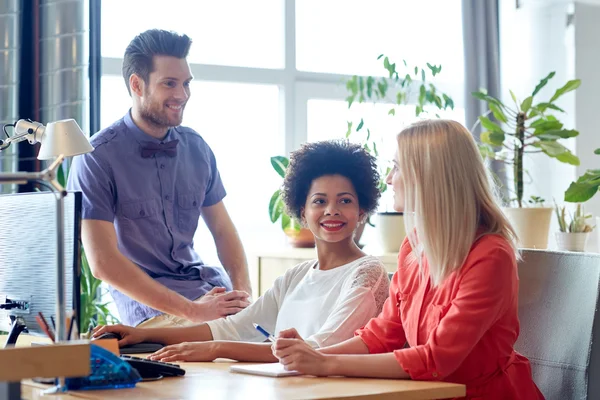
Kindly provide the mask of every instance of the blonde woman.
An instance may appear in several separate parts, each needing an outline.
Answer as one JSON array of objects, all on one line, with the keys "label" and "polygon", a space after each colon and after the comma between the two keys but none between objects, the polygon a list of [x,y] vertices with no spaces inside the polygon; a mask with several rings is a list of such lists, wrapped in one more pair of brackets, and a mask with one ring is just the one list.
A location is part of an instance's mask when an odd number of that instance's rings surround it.
[{"label": "blonde woman", "polygon": [[336,345],[315,350],[306,344],[294,329],[281,332],[272,352],[287,369],[318,376],[336,375],[442,381],[466,384],[468,399],[543,399],[542,395],[533,381],[528,360],[513,349],[519,330],[519,322],[517,313],[518,291],[516,234],[496,204],[485,168],[472,135],[459,123],[447,120],[425,120],[408,127],[397,136],[398,146],[393,168],[386,181],[394,190],[394,209],[404,212],[408,236],[400,248],[398,269],[391,282],[390,295],[381,314],[355,333],[355,337]]}]

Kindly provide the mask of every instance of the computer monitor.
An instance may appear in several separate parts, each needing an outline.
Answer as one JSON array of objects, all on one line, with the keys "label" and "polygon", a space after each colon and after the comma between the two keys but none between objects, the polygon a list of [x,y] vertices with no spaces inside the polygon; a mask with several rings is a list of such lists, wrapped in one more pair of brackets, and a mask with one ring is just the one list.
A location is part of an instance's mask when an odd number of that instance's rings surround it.
[{"label": "computer monitor", "polygon": [[[15,309],[5,310],[0,308],[0,330],[9,332],[11,328],[11,315],[22,317],[30,334],[45,335],[35,320],[35,316],[42,312],[50,325],[50,317],[56,315],[56,261],[57,257],[56,206],[57,199],[53,192],[41,192],[0,195],[0,305],[7,301],[29,301],[27,310]],[[80,192],[69,192],[64,201],[65,303],[67,310],[73,308],[77,321],[80,321],[80,242],[82,197]]]}]

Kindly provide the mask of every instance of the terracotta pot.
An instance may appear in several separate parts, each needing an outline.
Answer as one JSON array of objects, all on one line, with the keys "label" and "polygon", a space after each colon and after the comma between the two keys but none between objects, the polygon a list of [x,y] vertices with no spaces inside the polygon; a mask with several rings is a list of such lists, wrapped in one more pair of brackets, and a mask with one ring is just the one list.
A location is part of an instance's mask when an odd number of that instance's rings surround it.
[{"label": "terracotta pot", "polygon": [[284,231],[288,238],[289,243],[292,247],[303,248],[310,248],[315,247],[315,239],[313,234],[310,230],[306,228],[302,228],[298,231],[287,227]]},{"label": "terracotta pot", "polygon": [[537,249],[546,249],[548,244],[549,229],[553,208],[547,207],[533,207],[531,208],[503,208],[502,210],[508,218],[516,232],[519,239],[519,247]]}]

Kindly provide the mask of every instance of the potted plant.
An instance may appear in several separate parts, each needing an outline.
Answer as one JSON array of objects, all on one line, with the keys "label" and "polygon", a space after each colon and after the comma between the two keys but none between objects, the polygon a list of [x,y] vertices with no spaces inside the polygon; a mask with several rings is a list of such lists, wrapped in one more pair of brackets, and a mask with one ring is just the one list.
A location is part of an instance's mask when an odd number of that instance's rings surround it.
[{"label": "potted plant", "polygon": [[[575,202],[579,203],[584,202],[592,198],[600,189],[600,169],[596,169],[594,170],[587,170],[585,174],[578,178],[576,182],[572,182],[566,192],[564,200],[568,202]],[[595,154],[600,155],[600,147],[594,151]]]},{"label": "potted plant", "polygon": [[[503,162],[512,168],[512,180],[514,188],[514,197],[509,201],[517,207],[505,207],[503,210],[513,225],[521,242],[520,247],[546,249],[552,208],[546,207],[533,196],[529,204],[534,206],[529,208],[524,200],[524,175],[523,160],[528,154],[543,153],[564,163],[579,165],[579,159],[560,143],[561,139],[576,137],[580,133],[573,129],[565,129],[563,124],[550,112],[565,112],[554,103],[563,95],[579,87],[581,80],[571,80],[557,90],[549,100],[534,104],[534,98],[556,73],[552,72],[540,81],[530,96],[519,102],[513,92],[509,91],[515,105],[508,106],[498,99],[487,94],[485,90],[471,93],[477,98],[487,103],[489,111],[478,118],[482,126],[480,149],[482,156]],[[487,116],[492,113],[495,122]]]},{"label": "potted plant", "polygon": [[[345,83],[348,94],[346,100],[350,109],[354,104],[370,102],[392,104],[387,114],[394,118],[400,118],[399,107],[409,104],[414,104],[415,117],[430,116],[430,112],[438,117],[437,111],[455,108],[451,97],[439,90],[431,80],[442,71],[442,67],[427,63],[425,67],[414,66],[409,67],[407,62],[403,60],[400,66],[390,61],[388,57],[382,54],[377,59],[383,59],[383,68],[387,71],[386,77],[360,76],[353,76]],[[372,226],[377,226],[377,235],[380,247],[387,252],[397,252],[405,235],[405,230],[402,213],[384,211],[376,213],[375,225],[370,219],[366,221]],[[379,157],[378,143],[363,116],[357,124],[351,121],[347,122],[346,138],[352,139],[357,136],[359,141],[363,143],[364,148],[376,157]],[[381,176],[380,187],[382,194],[388,188],[385,179],[390,170],[388,162],[380,160],[381,164],[380,172]],[[400,126],[411,121],[401,121]]]},{"label": "potted plant", "polygon": [[582,205],[578,204],[576,208],[575,214],[571,216],[571,222],[567,223],[566,213],[567,214],[565,207],[560,207],[556,206],[555,209],[560,231],[555,233],[557,244],[559,250],[584,252],[586,242],[590,232],[595,228],[586,221],[592,217],[590,214],[585,214]]},{"label": "potted plant", "polygon": [[[281,190],[277,189],[271,197],[269,204],[269,213],[271,222],[274,223],[281,219],[281,228],[287,236],[292,247],[310,248],[315,246],[315,240],[314,236],[310,230],[301,226],[298,221],[288,215],[285,211],[285,206],[281,194]],[[281,178],[285,178],[285,173],[289,163],[289,159],[283,156],[275,156],[271,158],[271,164]]]}]

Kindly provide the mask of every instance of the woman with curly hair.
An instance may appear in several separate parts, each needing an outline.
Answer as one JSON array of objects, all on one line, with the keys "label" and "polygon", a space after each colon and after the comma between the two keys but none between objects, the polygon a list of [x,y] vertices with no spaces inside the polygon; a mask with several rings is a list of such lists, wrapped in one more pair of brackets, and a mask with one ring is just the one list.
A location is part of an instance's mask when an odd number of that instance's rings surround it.
[{"label": "woman with curly hair", "polygon": [[458,122],[447,120],[425,120],[408,127],[398,134],[394,166],[386,180],[394,192],[394,209],[404,212],[408,234],[399,251],[398,267],[390,286],[390,294],[381,314],[356,332],[356,336],[339,344],[315,350],[302,341],[302,333],[293,329],[282,331],[273,347],[274,353],[285,367],[305,374],[442,381],[466,384],[466,399],[544,399],[533,380],[529,361],[513,349],[519,333],[518,305],[517,240],[514,230],[496,203],[486,169],[471,133]]},{"label": "woman with curly hair", "polygon": [[265,337],[253,327],[255,323],[276,335],[282,330],[295,327],[313,347],[322,347],[336,344],[352,337],[354,331],[380,313],[388,293],[389,281],[385,269],[377,258],[365,254],[353,241],[355,229],[376,209],[380,195],[376,160],[360,146],[341,140],[309,143],[292,153],[282,188],[283,198],[289,213],[312,231],[316,239],[317,259],[298,264],[276,280],[274,286],[247,308],[237,314],[194,326],[156,329],[138,329],[120,325],[98,327],[94,333],[94,338],[106,332],[115,332],[121,337],[120,346],[142,342],[157,342],[169,345],[151,355],[152,359],[166,361],[211,361],[217,358],[228,358],[242,361],[265,362],[276,362],[269,343],[265,343]]}]

